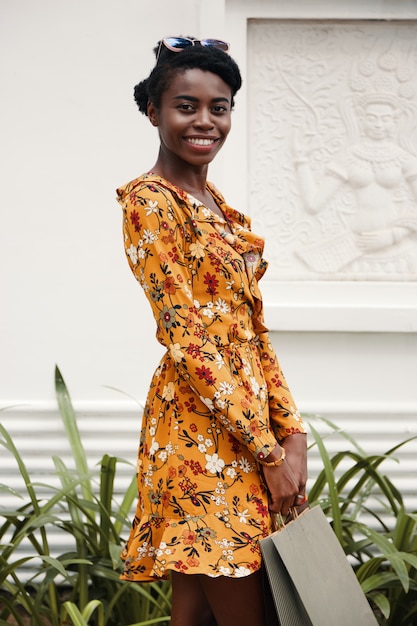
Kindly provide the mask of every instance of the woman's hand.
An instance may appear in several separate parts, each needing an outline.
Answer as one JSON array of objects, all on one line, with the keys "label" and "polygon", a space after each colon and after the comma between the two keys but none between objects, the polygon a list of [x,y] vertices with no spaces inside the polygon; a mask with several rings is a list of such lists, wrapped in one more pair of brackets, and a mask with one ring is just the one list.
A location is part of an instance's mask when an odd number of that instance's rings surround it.
[{"label": "woman's hand", "polygon": [[299,494],[305,494],[307,478],[307,435],[302,433],[296,433],[285,438],[282,444],[286,452],[286,460],[294,473],[298,486]]},{"label": "woman's hand", "polygon": [[[307,479],[307,435],[300,433],[296,433],[285,438],[282,447],[285,449],[286,457],[281,465],[274,467],[262,466],[264,477],[269,493],[270,502],[269,508],[272,512],[282,514],[284,517],[288,515],[290,508],[302,504],[302,499],[297,504],[297,496],[305,496],[305,492]],[[268,462],[280,458],[280,451],[277,445],[278,451],[274,450],[269,457],[264,460]]]}]

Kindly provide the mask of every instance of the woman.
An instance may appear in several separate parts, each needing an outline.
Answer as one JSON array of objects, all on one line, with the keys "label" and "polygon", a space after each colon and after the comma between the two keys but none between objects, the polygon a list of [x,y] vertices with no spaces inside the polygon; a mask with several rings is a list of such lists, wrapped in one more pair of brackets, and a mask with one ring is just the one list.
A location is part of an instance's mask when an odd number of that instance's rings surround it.
[{"label": "woman", "polygon": [[145,291],[157,325],[157,339],[167,349],[153,377],[144,414],[138,461],[139,502],[130,537],[123,554],[125,568],[121,578],[133,581],[152,581],[171,575],[173,591],[172,626],[264,625],[259,540],[269,533],[269,511],[286,515],[290,508],[305,502],[306,468],[306,437],[303,425],[277,361],[262,317],[262,302],[257,282],[267,267],[262,257],[263,241],[250,231],[250,219],[229,207],[219,192],[207,180],[208,166],[224,144],[230,130],[234,97],[241,84],[239,69],[227,52],[228,44],[218,40],[199,40],[179,37],[163,39],[155,49],[157,62],[149,77],[134,88],[139,109],[159,131],[160,145],[158,158],[151,170],[118,190],[118,199],[124,211],[125,250],[131,269]]}]

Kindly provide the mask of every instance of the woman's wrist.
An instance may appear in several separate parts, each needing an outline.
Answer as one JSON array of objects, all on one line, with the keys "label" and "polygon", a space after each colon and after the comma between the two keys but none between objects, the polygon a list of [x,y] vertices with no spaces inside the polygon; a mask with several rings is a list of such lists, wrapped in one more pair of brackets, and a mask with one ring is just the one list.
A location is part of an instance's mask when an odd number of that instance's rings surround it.
[{"label": "woman's wrist", "polygon": [[265,458],[259,461],[262,466],[269,467],[278,467],[284,462],[286,455],[284,447],[277,444],[273,451]]}]

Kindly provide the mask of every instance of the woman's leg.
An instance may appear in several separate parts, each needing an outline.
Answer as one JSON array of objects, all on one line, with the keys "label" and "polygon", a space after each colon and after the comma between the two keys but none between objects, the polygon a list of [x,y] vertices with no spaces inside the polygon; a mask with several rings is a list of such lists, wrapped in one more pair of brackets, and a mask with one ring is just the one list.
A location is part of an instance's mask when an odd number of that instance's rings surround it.
[{"label": "woman's leg", "polygon": [[217,626],[211,609],[201,584],[201,579],[207,577],[199,575],[189,575],[176,572],[171,572],[172,592],[172,608],[170,626]]},{"label": "woman's leg", "polygon": [[214,578],[203,575],[190,575],[173,572],[171,574],[173,596],[170,626],[266,626],[265,608],[262,575],[261,570],[248,576],[240,578],[231,578],[222,576]]},{"label": "woman's leg", "polygon": [[201,585],[215,618],[217,626],[266,626],[263,585],[261,570],[248,576],[240,578],[217,577],[213,578],[206,576],[201,576]]}]

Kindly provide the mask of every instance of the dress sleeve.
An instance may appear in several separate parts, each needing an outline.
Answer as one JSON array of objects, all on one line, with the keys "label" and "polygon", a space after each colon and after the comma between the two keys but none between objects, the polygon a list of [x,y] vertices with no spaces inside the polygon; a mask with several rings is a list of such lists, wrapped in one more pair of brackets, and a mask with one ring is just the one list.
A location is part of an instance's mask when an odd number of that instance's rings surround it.
[{"label": "dress sleeve", "polygon": [[207,408],[207,414],[213,414],[233,436],[249,449],[257,460],[265,458],[276,445],[276,437],[270,428],[268,402],[266,396],[256,415],[247,408],[245,389],[239,378],[235,378],[206,329],[194,300],[193,287],[193,274],[197,273],[204,248],[199,239],[191,234],[200,228],[178,205],[174,195],[164,188],[147,184],[118,196],[124,212],[123,227],[126,253],[132,272],[143,288],[150,304],[157,327],[157,339],[166,347],[182,379],[188,383]]},{"label": "dress sleeve", "polygon": [[261,361],[266,382],[267,382],[269,401],[269,414],[272,428],[278,441],[282,441],[287,436],[297,433],[306,433],[302,419],[292,396],[281,368],[276,354],[270,340],[268,333],[264,332],[259,335],[259,342]]}]

